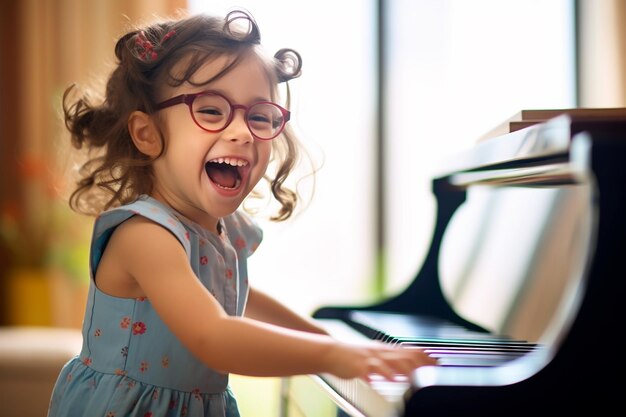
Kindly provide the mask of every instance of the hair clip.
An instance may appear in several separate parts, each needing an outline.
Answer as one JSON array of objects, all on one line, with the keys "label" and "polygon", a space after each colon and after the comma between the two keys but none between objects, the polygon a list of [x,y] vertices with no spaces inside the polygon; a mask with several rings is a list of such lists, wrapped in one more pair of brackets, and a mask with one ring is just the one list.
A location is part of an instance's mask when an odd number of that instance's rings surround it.
[{"label": "hair clip", "polygon": [[154,50],[153,44],[149,41],[145,35],[144,31],[141,31],[137,36],[135,42],[137,46],[143,50],[139,56],[142,60],[147,61],[154,60],[157,58],[157,54]]},{"label": "hair clip", "polygon": [[[152,42],[149,41],[146,36],[144,31],[141,31],[136,37],[135,42],[138,47],[143,51],[139,54],[139,58],[144,61],[152,61],[156,59],[158,55]],[[160,46],[161,45],[175,34],[175,30],[171,30],[163,36],[160,42]]]},{"label": "hair clip", "polygon": [[177,32],[174,30],[170,30],[169,32],[165,34],[161,40],[161,45],[175,34]]}]

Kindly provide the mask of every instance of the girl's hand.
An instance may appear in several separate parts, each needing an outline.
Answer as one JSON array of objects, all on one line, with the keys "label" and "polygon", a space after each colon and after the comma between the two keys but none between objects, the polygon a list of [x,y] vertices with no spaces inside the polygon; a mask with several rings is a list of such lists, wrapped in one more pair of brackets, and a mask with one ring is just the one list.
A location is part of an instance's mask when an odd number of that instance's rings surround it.
[{"label": "girl's hand", "polygon": [[437,360],[427,355],[421,349],[413,348],[399,348],[379,342],[375,342],[365,345],[351,345],[339,342],[329,353],[330,365],[329,373],[344,379],[359,378],[369,382],[374,375],[379,375],[388,380],[396,380],[398,376],[408,376],[419,366],[437,365]]}]

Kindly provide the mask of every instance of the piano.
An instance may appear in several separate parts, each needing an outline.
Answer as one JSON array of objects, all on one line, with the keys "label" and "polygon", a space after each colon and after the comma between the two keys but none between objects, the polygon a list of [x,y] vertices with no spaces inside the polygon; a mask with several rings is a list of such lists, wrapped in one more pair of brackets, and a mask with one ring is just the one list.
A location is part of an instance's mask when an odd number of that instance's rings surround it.
[{"label": "piano", "polygon": [[432,180],[432,190],[437,202],[436,219],[429,250],[417,275],[402,292],[370,305],[321,307],[312,316],[335,336],[347,341],[374,339],[408,348],[420,347],[440,360],[440,365],[417,368],[408,379],[393,381],[344,380],[326,374],[289,377],[282,380],[281,415],[285,417],[336,416],[367,417],[440,416],[493,416],[564,415],[590,412],[594,415],[625,413],[626,409],[626,352],[621,346],[626,297],[626,111],[572,110],[478,142],[473,148],[450,157]]}]

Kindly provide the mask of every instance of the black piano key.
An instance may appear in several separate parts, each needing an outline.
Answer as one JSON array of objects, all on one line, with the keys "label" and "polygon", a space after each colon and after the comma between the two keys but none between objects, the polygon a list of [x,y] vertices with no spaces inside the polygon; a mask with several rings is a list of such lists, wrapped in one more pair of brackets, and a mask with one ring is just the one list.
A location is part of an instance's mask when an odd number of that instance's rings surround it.
[{"label": "black piano key", "polygon": [[407,348],[413,347],[418,348],[432,348],[436,347],[449,348],[457,347],[462,348],[466,348],[476,350],[489,350],[506,351],[527,353],[533,351],[535,347],[534,346],[512,345],[498,345],[490,344],[468,343],[454,341],[449,342],[405,342],[398,344],[401,346]]},{"label": "black piano key", "polygon": [[480,346],[495,346],[503,348],[518,348],[531,349],[536,345],[527,342],[512,340],[489,340],[485,339],[481,340],[471,339],[450,339],[428,338],[396,338],[394,344],[418,345],[427,344],[449,345],[453,346],[457,345]]},{"label": "black piano key", "polygon": [[428,348],[423,351],[433,357],[438,357],[438,355],[466,355],[477,356],[494,357],[498,356],[517,357],[523,356],[524,352],[505,351],[499,350],[488,350],[454,349],[436,349]]}]

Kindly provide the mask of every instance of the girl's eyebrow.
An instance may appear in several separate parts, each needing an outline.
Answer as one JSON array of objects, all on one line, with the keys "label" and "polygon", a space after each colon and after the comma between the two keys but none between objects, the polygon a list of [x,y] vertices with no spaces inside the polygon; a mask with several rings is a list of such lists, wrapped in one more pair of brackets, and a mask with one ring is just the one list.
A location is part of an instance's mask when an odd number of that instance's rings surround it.
[{"label": "girl's eyebrow", "polygon": [[[223,89],[215,88],[202,88],[192,92],[192,94],[194,93],[207,92],[213,92],[218,93],[222,95],[227,98],[235,104],[240,104],[233,101],[230,94],[229,94],[225,91]],[[263,102],[267,101],[271,101],[271,98],[266,97],[262,96],[257,96],[252,99],[253,100],[247,101],[250,103]]]}]

